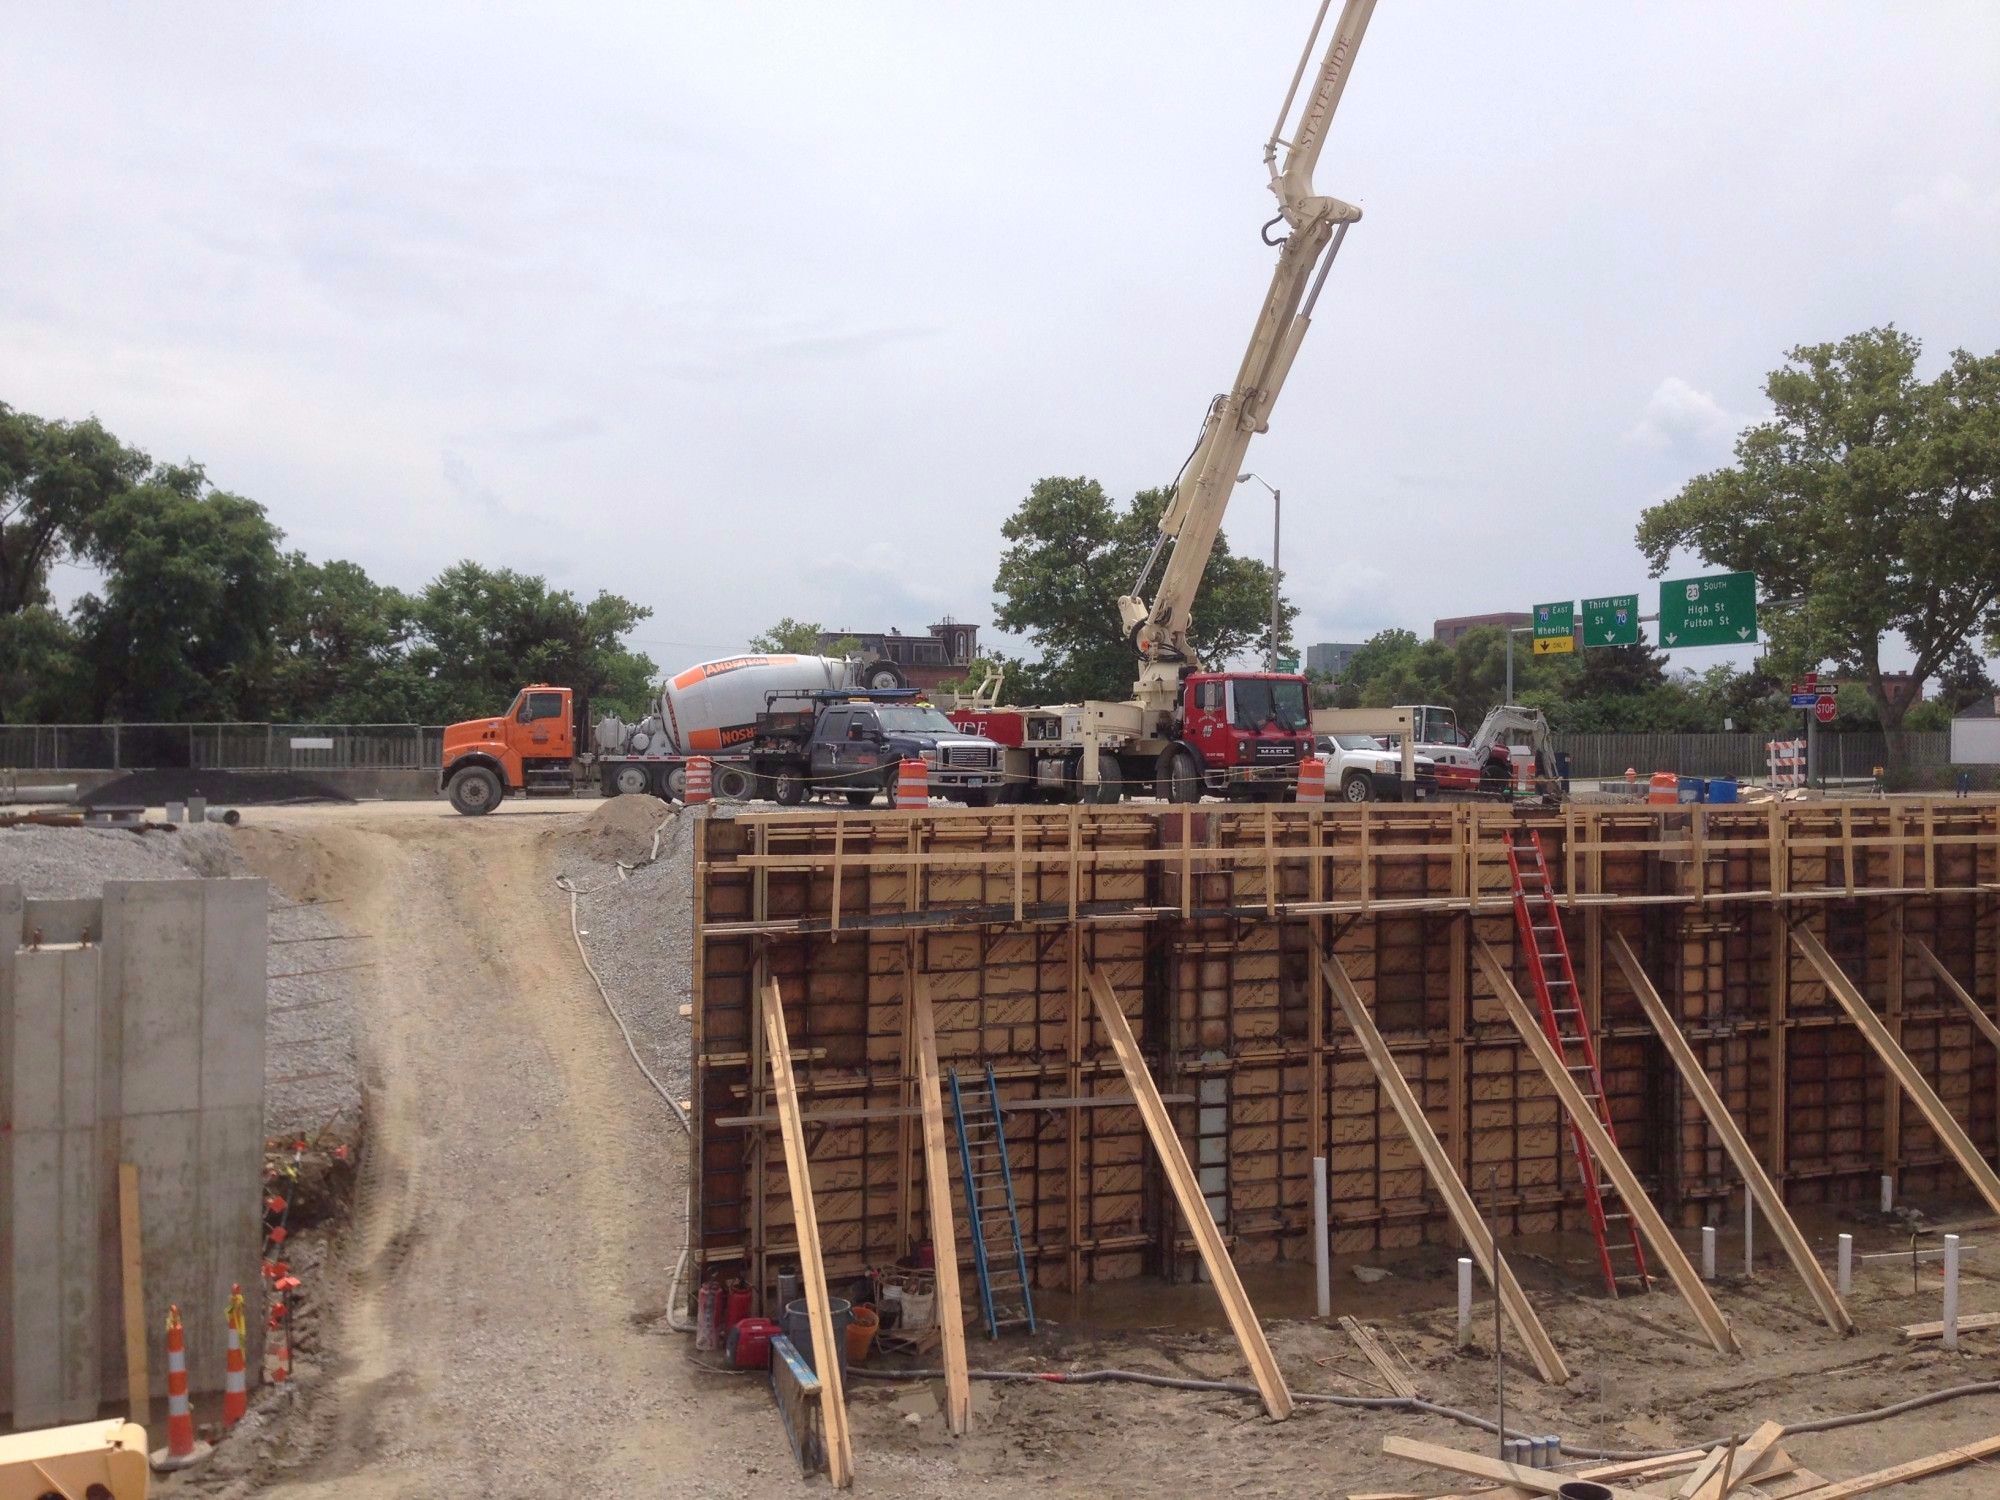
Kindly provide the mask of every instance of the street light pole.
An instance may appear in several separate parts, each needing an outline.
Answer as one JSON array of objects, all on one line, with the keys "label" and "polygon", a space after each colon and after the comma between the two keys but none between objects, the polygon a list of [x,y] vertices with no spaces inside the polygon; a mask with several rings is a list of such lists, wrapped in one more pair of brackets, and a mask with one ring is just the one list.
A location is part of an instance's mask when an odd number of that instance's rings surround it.
[{"label": "street light pole", "polygon": [[1281,579],[1280,558],[1281,490],[1273,486],[1254,473],[1245,473],[1238,476],[1238,484],[1254,479],[1273,495],[1273,540],[1271,600],[1270,641],[1267,657],[1267,670],[1277,671],[1281,622]]}]

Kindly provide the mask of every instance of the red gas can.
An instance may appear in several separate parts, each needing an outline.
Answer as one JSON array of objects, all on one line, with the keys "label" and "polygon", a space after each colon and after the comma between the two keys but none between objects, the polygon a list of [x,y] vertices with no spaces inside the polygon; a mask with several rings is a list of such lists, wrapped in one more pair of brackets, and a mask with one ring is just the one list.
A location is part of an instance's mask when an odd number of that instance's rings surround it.
[{"label": "red gas can", "polygon": [[738,1368],[764,1368],[768,1366],[770,1340],[782,1331],[779,1325],[771,1320],[754,1317],[746,1317],[739,1321],[729,1336],[729,1352],[732,1364]]}]

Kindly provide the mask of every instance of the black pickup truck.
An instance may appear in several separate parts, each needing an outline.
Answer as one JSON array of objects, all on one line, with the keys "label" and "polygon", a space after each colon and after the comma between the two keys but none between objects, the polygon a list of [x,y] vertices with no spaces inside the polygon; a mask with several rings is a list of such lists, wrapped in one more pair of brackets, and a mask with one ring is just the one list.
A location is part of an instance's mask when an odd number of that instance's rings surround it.
[{"label": "black pickup truck", "polygon": [[781,805],[797,805],[809,796],[839,795],[858,808],[870,805],[879,793],[893,800],[902,759],[921,759],[927,765],[930,794],[976,807],[992,806],[998,800],[1002,775],[1001,747],[994,741],[959,729],[934,706],[920,700],[912,689],[850,693],[812,693],[809,706],[781,710],[775,700],[759,720],[750,756],[755,777]]}]

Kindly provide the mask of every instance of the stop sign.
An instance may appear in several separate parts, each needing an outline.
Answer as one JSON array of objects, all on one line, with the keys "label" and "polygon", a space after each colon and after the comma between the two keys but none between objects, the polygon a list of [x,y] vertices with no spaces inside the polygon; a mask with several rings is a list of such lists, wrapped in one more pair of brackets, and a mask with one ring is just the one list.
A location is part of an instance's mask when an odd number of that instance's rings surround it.
[{"label": "stop sign", "polygon": [[1818,698],[1815,708],[1815,717],[1821,724],[1831,724],[1837,716],[1836,698],[1830,694],[1822,694]]}]

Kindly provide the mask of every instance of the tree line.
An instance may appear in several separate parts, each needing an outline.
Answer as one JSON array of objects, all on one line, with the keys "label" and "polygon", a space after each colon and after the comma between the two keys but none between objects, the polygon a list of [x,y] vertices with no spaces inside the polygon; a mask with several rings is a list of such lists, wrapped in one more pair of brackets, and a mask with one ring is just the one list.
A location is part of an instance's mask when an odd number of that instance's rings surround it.
[{"label": "tree line", "polygon": [[[162,463],[120,441],[96,420],[47,420],[0,403],[0,722],[129,722],[446,723],[500,711],[525,681],[568,684],[598,708],[640,716],[656,669],[648,658],[625,648],[621,639],[651,611],[609,592],[584,600],[538,577],[461,560],[412,593],[378,582],[352,561],[317,562],[281,546],[285,536],[256,501],[214,488],[198,463]],[[92,582],[67,609],[58,606],[49,585],[57,565],[82,566]]]}]

